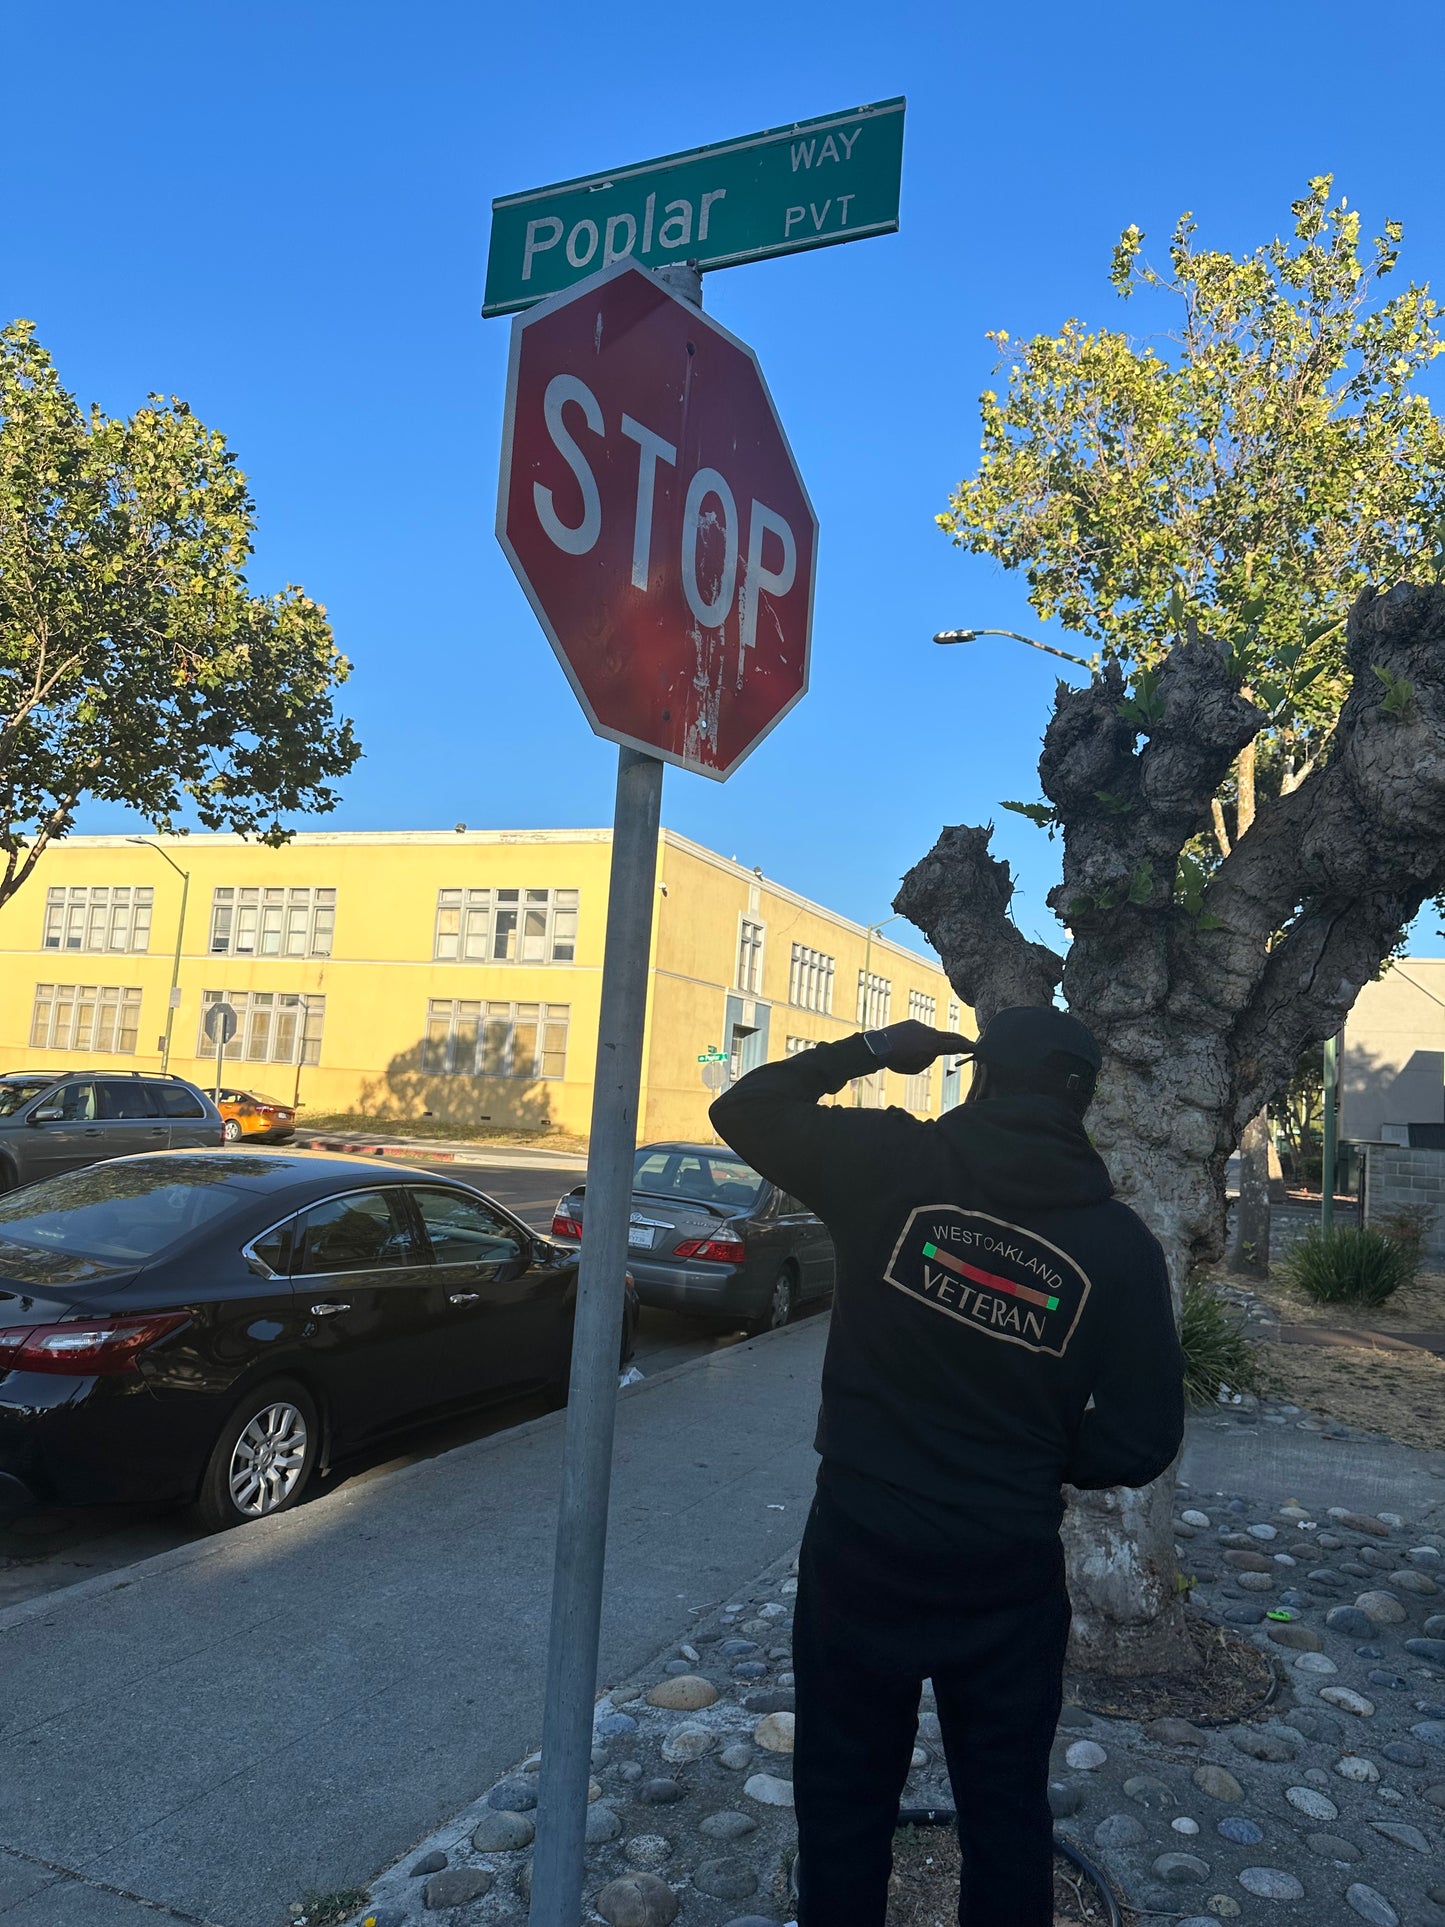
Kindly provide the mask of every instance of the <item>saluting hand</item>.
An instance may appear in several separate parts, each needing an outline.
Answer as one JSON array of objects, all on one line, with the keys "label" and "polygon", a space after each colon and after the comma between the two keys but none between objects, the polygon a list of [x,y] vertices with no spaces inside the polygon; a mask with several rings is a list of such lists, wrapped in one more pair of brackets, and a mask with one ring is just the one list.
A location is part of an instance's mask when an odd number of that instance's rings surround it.
[{"label": "saluting hand", "polygon": [[868,1032],[867,1036],[881,1066],[906,1075],[920,1074],[940,1056],[972,1054],[975,1041],[959,1034],[937,1030],[915,1019],[906,1019],[882,1029]]}]

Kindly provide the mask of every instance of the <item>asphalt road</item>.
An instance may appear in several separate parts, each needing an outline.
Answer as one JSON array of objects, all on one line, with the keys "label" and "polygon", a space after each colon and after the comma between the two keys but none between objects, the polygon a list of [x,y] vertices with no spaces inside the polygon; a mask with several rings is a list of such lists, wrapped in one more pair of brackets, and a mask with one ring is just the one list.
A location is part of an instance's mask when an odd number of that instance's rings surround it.
[{"label": "asphalt road", "polygon": [[[180,1546],[202,1535],[174,1509],[127,1506],[86,1508],[40,1507],[0,1526],[0,1608]],[[549,1407],[536,1396],[415,1428],[335,1467],[313,1488],[316,1495],[338,1491],[495,1434],[542,1415]],[[479,1186],[538,1229],[549,1230],[555,1204],[578,1178],[575,1166],[457,1164],[443,1168]],[[701,1321],[644,1308],[633,1364],[646,1376],[738,1343],[741,1334],[723,1334]]]}]

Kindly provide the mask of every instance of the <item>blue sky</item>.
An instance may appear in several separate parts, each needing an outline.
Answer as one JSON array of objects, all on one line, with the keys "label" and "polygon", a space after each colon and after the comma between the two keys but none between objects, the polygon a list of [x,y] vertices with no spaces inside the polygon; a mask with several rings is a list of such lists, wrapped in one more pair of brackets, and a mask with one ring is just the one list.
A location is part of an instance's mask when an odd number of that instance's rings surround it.
[{"label": "blue sky", "polygon": [[[1118,231],[1137,221],[1160,253],[1177,213],[1193,208],[1204,240],[1239,251],[1280,230],[1309,175],[1332,170],[1373,233],[1388,214],[1406,223],[1405,272],[1445,282],[1436,131],[1443,33],[1438,5],[1406,0],[1379,34],[1339,0],[1307,7],[1220,0],[1200,14],[1132,3],[991,9],[741,2],[721,12],[623,0],[595,9],[419,4],[106,5],[15,12],[7,23],[6,190],[0,214],[0,310],[32,318],[78,397],[128,412],[152,389],[181,395],[236,448],[258,499],[257,589],[296,580],[326,604],[356,673],[343,696],[367,751],[327,828],[571,826],[609,820],[616,753],[590,734],[491,534],[508,324],[479,318],[491,196],[903,92],[909,99],[900,234],[708,276],[707,307],[757,349],[821,519],[812,693],[726,786],[668,771],[666,823],[864,921],[885,917],[898,878],[946,822],[999,820],[995,845],[1020,875],[1019,922],[1046,936],[1054,847],[997,803],[1038,794],[1033,768],[1055,678],[1047,658],[1000,640],[935,650],[932,631],[962,623],[1039,632],[1018,580],[951,548],[931,520],[978,452],[977,394],[993,379],[989,327],[1027,335],[1067,318],[1124,325],[1105,272]],[[81,829],[131,827],[119,812],[90,807]]]}]

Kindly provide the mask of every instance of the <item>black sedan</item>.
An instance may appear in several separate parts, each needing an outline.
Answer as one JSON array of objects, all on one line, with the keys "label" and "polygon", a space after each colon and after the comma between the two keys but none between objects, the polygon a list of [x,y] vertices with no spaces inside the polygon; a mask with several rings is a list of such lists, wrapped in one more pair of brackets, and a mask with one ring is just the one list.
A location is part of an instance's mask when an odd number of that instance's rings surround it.
[{"label": "black sedan", "polygon": [[[797,1199],[784,1193],[726,1149],[693,1143],[660,1143],[640,1147],[635,1155],[628,1263],[642,1305],[704,1314],[757,1334],[786,1325],[801,1302],[830,1298],[835,1282],[835,1249],[824,1223]],[[585,1186],[578,1186],[559,1202],[552,1227],[555,1238],[581,1239],[585,1213]]]},{"label": "black sedan", "polygon": [[[35,1498],[74,1504],[135,1500],[191,1502],[212,1530],[265,1516],[297,1502],[316,1468],[372,1437],[435,1413],[545,1385],[566,1393],[577,1277],[577,1253],[537,1236],[489,1198],[452,1178],[332,1155],[258,1153],[242,1162],[220,1151],[128,1157],[56,1177],[0,1198],[0,1506]],[[638,1308],[629,1284],[622,1309],[622,1358],[630,1355]]]}]

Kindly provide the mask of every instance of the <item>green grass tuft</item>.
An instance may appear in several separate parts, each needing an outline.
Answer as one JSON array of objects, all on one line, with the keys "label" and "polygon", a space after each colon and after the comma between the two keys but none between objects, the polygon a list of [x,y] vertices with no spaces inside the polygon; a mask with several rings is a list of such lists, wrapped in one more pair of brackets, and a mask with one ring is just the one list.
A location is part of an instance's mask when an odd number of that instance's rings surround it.
[{"label": "green grass tuft", "polygon": [[1256,1356],[1240,1325],[1214,1287],[1204,1279],[1194,1279],[1186,1286],[1181,1309],[1180,1338],[1185,1360],[1185,1387],[1187,1399],[1196,1404],[1215,1404],[1222,1386],[1234,1392],[1254,1391],[1257,1378]]},{"label": "green grass tuft", "polygon": [[1316,1302],[1379,1306],[1413,1278],[1417,1260],[1409,1245],[1372,1227],[1336,1226],[1327,1231],[1314,1226],[1289,1253],[1278,1269],[1289,1284]]}]

